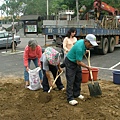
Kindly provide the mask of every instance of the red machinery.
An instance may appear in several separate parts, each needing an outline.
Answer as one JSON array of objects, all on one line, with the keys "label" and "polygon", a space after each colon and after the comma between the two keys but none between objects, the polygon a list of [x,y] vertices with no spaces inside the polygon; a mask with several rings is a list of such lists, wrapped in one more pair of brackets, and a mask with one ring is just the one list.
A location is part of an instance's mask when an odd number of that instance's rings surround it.
[{"label": "red machinery", "polygon": [[101,2],[101,9],[107,11],[108,12],[113,14],[111,15],[117,15],[119,13],[118,9],[113,8],[113,7],[108,5],[104,2]]},{"label": "red machinery", "polygon": [[106,11],[110,14],[114,16],[119,14],[119,13],[118,9],[114,8],[111,6],[110,6],[104,2],[101,2],[101,0],[94,0],[94,6],[93,4],[95,12],[100,14],[101,9],[102,10]]}]

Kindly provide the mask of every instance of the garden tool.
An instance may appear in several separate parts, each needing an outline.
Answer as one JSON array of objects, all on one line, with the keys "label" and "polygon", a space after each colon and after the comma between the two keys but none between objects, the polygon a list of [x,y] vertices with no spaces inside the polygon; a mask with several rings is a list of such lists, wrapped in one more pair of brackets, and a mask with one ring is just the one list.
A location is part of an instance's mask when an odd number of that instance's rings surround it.
[{"label": "garden tool", "polygon": [[[98,82],[94,82],[93,77],[92,70],[90,70],[91,81],[92,82],[88,84],[89,92],[90,92],[90,96],[97,96],[102,94],[102,92]],[[85,54],[85,56],[88,61],[89,68],[90,66],[91,68],[90,61],[90,50],[88,53],[88,59]]]},{"label": "garden tool", "polygon": [[[53,81],[52,86],[50,88],[48,92],[49,94],[52,89],[57,79],[58,79],[58,77],[64,72],[62,70],[61,73],[57,72],[58,75],[56,77],[55,80]],[[59,73],[59,74],[58,73]]]}]

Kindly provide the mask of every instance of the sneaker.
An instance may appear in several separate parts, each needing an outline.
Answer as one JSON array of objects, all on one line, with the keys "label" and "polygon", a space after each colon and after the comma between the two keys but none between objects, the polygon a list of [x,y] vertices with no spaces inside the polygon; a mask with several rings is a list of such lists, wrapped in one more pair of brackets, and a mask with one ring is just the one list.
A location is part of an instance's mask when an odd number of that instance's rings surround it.
[{"label": "sneaker", "polygon": [[75,105],[79,104],[77,103],[79,102],[75,100],[71,100],[70,102],[69,100],[69,104],[74,106]]},{"label": "sneaker", "polygon": [[66,90],[65,89],[64,86],[61,90],[62,91]]},{"label": "sneaker", "polygon": [[82,100],[84,99],[84,96],[83,95],[79,95],[78,98]]}]

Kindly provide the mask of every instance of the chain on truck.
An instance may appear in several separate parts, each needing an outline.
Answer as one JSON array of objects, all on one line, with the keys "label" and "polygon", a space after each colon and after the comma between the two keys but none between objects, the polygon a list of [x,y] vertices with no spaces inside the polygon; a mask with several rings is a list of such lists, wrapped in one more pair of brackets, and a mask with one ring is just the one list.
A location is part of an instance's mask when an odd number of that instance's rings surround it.
[{"label": "chain on truck", "polygon": [[100,0],[94,0],[94,2],[90,5],[86,7],[83,5],[80,10],[79,12],[81,16],[80,16],[79,20],[75,20],[77,19],[71,17],[74,13],[74,11],[72,10],[61,11],[60,10],[58,19],[54,20],[43,20],[43,31],[42,31],[45,36],[45,45],[48,39],[48,42],[50,39],[55,41],[58,47],[61,47],[63,40],[66,35],[66,34],[70,27],[74,27],[77,29],[77,33],[76,36],[78,40],[84,38],[88,34],[93,34],[96,36],[97,40],[97,42],[99,46],[94,48],[97,53],[102,54],[106,54],[109,52],[113,52],[116,45],[118,45],[120,42],[120,14],[119,10],[110,6],[104,2],[103,2]]}]

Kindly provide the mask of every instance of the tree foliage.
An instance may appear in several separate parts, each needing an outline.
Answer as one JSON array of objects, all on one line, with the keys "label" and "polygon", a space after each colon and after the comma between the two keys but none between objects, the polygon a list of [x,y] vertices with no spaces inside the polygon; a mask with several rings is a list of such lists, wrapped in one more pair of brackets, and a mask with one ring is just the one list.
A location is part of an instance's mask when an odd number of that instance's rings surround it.
[{"label": "tree foliage", "polygon": [[[1,6],[1,10],[8,15],[12,15],[16,16],[22,14],[20,13],[28,15],[31,14],[39,14],[44,16],[45,14],[46,16],[47,8],[47,0],[5,0],[5,3]],[[56,14],[58,11],[63,10],[69,9],[71,10],[75,10],[76,12],[76,0],[48,0],[49,4],[49,14]],[[120,8],[119,0],[102,0],[102,1],[107,3],[109,5],[119,9],[120,11],[119,7]],[[79,10],[83,4],[84,5],[88,6],[93,3],[94,0],[78,0],[78,4]]]},{"label": "tree foliage", "polygon": [[20,11],[21,13],[23,8],[22,9],[22,5],[24,0],[5,0],[5,3],[1,6],[1,10],[5,11],[3,12],[5,13],[9,16],[10,15],[16,16],[19,15]]}]

